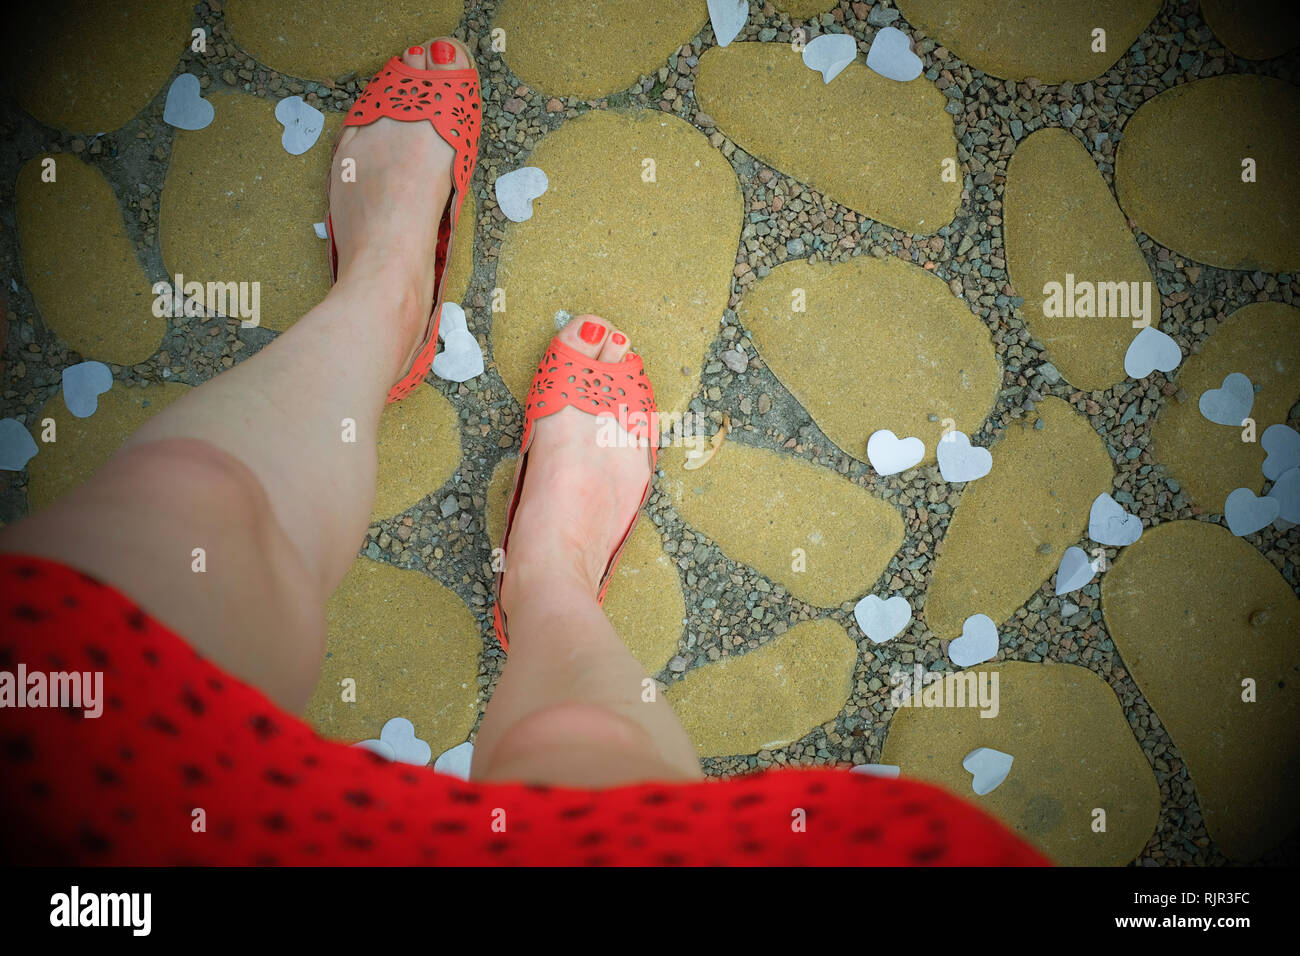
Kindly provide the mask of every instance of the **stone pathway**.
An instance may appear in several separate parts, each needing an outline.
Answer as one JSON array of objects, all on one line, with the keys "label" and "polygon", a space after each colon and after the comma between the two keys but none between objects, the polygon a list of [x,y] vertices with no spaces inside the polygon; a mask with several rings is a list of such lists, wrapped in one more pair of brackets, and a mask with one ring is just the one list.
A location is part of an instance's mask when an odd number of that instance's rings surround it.
[{"label": "stone pathway", "polygon": [[[381,419],[377,503],[361,555],[330,603],[327,657],[307,717],[324,734],[351,742],[376,737],[389,717],[406,717],[437,754],[471,738],[504,660],[490,637],[492,564],[521,431],[520,399],[560,310],[599,312],[631,332],[668,414],[688,416],[717,446],[702,468],[687,470],[687,447],[665,448],[656,490],[613,582],[605,611],[678,713],[712,776],[785,765],[887,763],[970,796],[1064,863],[1122,865],[1297,859],[1300,846],[1287,802],[1297,783],[1297,529],[1282,522],[1239,539],[1224,526],[1224,500],[1237,487],[1264,494],[1263,448],[1200,414],[1199,397],[1236,371],[1250,377],[1255,426],[1300,425],[1295,297],[1297,169],[1294,5],[1272,4],[1271,29],[1232,0],[1123,3],[799,0],[756,2],[734,42],[719,46],[703,3],[482,0],[384,4],[149,0],[109,13],[85,3],[74,35],[42,8],[6,37],[0,116],[0,273],[12,321],[3,358],[4,412],[36,437],[39,452],[22,472],[0,472],[0,521],[11,522],[85,478],[151,413],[272,341],[326,289],[322,191],[333,133],[368,72],[407,41],[453,32],[472,39],[484,82],[484,149],[447,283],[486,359],[486,373],[461,385],[432,378]],[[1070,276],[1089,283],[1151,283],[1152,324],[1179,346],[1180,367],[1136,380],[1124,374],[1133,316],[1052,316],[1046,286]],[[261,323],[250,329],[220,315],[154,316],[152,285],[180,273],[188,279],[261,282]],[[109,363],[115,383],[89,419],[67,412],[61,370],[86,359]],[[526,165],[543,169],[550,184],[525,222],[508,222],[495,200],[496,178]],[[909,36],[924,74],[901,84],[866,68],[863,55],[888,26]],[[297,157],[283,149],[274,104],[292,95],[326,114],[320,141]],[[177,131],[161,121],[168,85],[192,72],[215,117],[203,130]],[[1141,539],[1118,549],[1088,539],[1089,508],[1103,492],[1143,522]],[[952,430],[992,453],[990,472],[965,484],[945,481],[935,453]],[[859,56],[828,84],[791,47],[827,33],[854,36]],[[882,476],[866,462],[866,439],[881,428],[925,443],[919,462]],[[910,613],[892,640],[867,639],[853,612],[867,594],[903,598]],[[993,658],[970,669],[953,664],[953,643],[972,614],[987,614],[999,634]],[[980,797],[961,762],[982,746],[1014,757],[1005,781]],[[926,700],[998,675],[998,717]],[[1088,584],[1057,596],[1056,567],[1071,546],[1097,564]],[[941,676],[903,707],[896,691],[917,674]]]}]

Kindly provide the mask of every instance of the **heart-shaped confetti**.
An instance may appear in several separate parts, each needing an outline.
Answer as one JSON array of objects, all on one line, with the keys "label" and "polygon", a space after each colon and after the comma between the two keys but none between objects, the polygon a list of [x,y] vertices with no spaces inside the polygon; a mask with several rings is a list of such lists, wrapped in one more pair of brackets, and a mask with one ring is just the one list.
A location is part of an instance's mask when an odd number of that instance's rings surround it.
[{"label": "heart-shaped confetti", "polygon": [[1281,497],[1258,497],[1247,488],[1238,488],[1229,494],[1224,505],[1224,516],[1230,531],[1237,536],[1249,535],[1264,528],[1280,516],[1281,506]]},{"label": "heart-shaped confetti", "polygon": [[0,420],[0,470],[19,471],[26,467],[29,460],[36,455],[39,449],[35,441],[24,425],[16,419],[8,418]]},{"label": "heart-shaped confetti", "polygon": [[923,64],[920,58],[911,51],[909,39],[906,34],[896,28],[887,26],[879,30],[871,42],[866,59],[867,66],[878,74],[892,80],[906,82],[917,78],[923,70]]},{"label": "heart-shaped confetti", "polygon": [[821,73],[824,84],[828,84],[840,72],[856,58],[857,52],[856,40],[851,36],[844,34],[823,34],[808,42],[802,52],[802,60],[807,67]]},{"label": "heart-shaped confetti", "polygon": [[374,739],[363,741],[356,745],[368,749],[385,756],[391,751],[396,762],[420,766],[426,766],[432,758],[432,751],[430,745],[415,735],[413,724],[405,718],[398,717],[388,720],[382,729],[379,741]]},{"label": "heart-shaped confetti", "polygon": [[473,335],[468,331],[466,317],[462,307],[456,303],[445,302],[442,307],[439,325],[439,337],[444,343],[444,349],[433,358],[432,369],[435,375],[445,380],[457,382],[465,382],[484,373],[484,362],[481,347]]},{"label": "heart-shaped confetti", "polygon": [[76,418],[89,418],[96,411],[100,395],[110,390],[113,383],[112,373],[108,366],[99,361],[87,361],[65,368],[62,373],[62,388],[64,400],[68,409]]},{"label": "heart-shaped confetti", "polygon": [[533,216],[532,202],[544,194],[549,186],[549,180],[545,172],[539,168],[526,166],[501,175],[495,180],[495,195],[502,213],[512,222],[525,222]]},{"label": "heart-shaped confetti", "polygon": [[1201,414],[1210,421],[1225,426],[1241,427],[1243,420],[1248,417],[1253,406],[1255,391],[1250,379],[1242,373],[1234,372],[1225,377],[1220,388],[1207,390],[1200,396],[1198,404]]},{"label": "heart-shaped confetti", "polygon": [[894,779],[900,777],[900,767],[895,765],[873,764],[862,764],[851,767],[850,773],[866,776]]},{"label": "heart-shaped confetti", "polygon": [[981,747],[970,752],[962,761],[963,768],[972,775],[972,788],[975,794],[982,796],[991,792],[1004,782],[1010,771],[1014,758],[1010,755],[992,748]]},{"label": "heart-shaped confetti", "polygon": [[328,234],[326,224],[325,222],[319,222],[313,224],[314,231],[317,237],[321,239],[328,239]]},{"label": "heart-shaped confetti", "polygon": [[379,739],[367,739],[353,745],[354,747],[368,750],[378,755],[391,762],[396,760],[396,755],[393,747]]},{"label": "heart-shaped confetti", "polygon": [[875,432],[869,437],[867,444],[867,457],[873,468],[882,476],[895,474],[907,470],[921,461],[925,453],[924,443],[919,438],[911,437],[900,439],[890,430],[883,429]]},{"label": "heart-shaped confetti", "polygon": [[1055,593],[1058,596],[1080,589],[1090,583],[1096,572],[1090,562],[1086,553],[1080,548],[1074,546],[1067,548],[1061,560],[1056,574]]},{"label": "heart-shaped confetti", "polygon": [[992,659],[998,652],[999,639],[996,626],[990,617],[983,614],[975,614],[965,619],[961,636],[951,641],[948,650],[948,655],[951,661],[960,667],[969,667]]},{"label": "heart-shaped confetti", "polygon": [[1145,378],[1157,369],[1163,372],[1170,372],[1181,363],[1182,354],[1177,342],[1165,333],[1155,328],[1149,326],[1142,329],[1134,338],[1126,351],[1124,362],[1124,368],[1127,375],[1135,379]]},{"label": "heart-shaped confetti", "polygon": [[707,0],[707,7],[711,23],[719,46],[725,47],[734,40],[747,21],[749,12],[748,0]]},{"label": "heart-shaped confetti", "polygon": [[969,437],[963,432],[953,430],[944,434],[936,448],[936,455],[942,477],[949,482],[967,482],[976,480],[988,474],[992,465],[992,456],[988,449],[971,445]]},{"label": "heart-shaped confetti", "polygon": [[1276,481],[1286,472],[1300,466],[1300,433],[1285,425],[1275,424],[1266,429],[1261,437],[1261,445],[1267,455],[1262,467],[1264,476],[1268,479]]},{"label": "heart-shaped confetti", "polygon": [[1278,477],[1267,496],[1279,502],[1279,516],[1274,523],[1291,524],[1300,523],[1300,466],[1288,470]]},{"label": "heart-shaped confetti", "polygon": [[1109,493],[1103,493],[1095,499],[1090,509],[1088,531],[1088,535],[1092,540],[1104,545],[1120,547],[1135,543],[1142,535],[1142,524],[1140,518],[1127,512]]},{"label": "heart-shaped confetti", "polygon": [[464,780],[469,780],[473,754],[473,744],[467,741],[452,748],[440,755],[434,763],[433,768],[435,772],[457,777]]},{"label": "heart-shaped confetti", "polygon": [[855,606],[854,616],[860,629],[874,643],[878,644],[890,640],[906,628],[912,617],[911,607],[905,598],[897,595],[884,600],[874,595],[868,595]]},{"label": "heart-shaped confetti", "polygon": [[193,74],[185,73],[176,77],[170,86],[165,100],[163,116],[164,122],[176,128],[187,130],[201,130],[210,124],[213,120],[215,112],[212,103],[202,98],[199,78]]},{"label": "heart-shaped confetti", "polygon": [[304,101],[301,96],[291,96],[279,101],[275,109],[275,117],[283,125],[282,144],[285,150],[293,155],[300,155],[306,152],[315,144],[323,129],[324,123],[324,114]]}]

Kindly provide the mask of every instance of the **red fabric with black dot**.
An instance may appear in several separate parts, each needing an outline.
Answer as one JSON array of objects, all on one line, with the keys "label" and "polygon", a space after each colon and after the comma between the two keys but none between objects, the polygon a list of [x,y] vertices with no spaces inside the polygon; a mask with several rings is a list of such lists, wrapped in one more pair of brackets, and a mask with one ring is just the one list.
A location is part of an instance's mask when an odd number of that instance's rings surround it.
[{"label": "red fabric with black dot", "polygon": [[[835,864],[1036,865],[1047,860],[977,808],[926,784],[859,777],[844,770],[785,770],[689,785],[638,785],[598,791],[506,784],[476,784],[383,760],[367,751],[323,740],[300,720],[280,711],[259,691],[221,672],[118,591],[65,566],[33,557],[0,555],[0,670],[102,671],[104,715],[87,719],[80,710],[0,708],[0,845],[6,862],[53,864],[419,864],[671,865]],[[203,810],[205,829],[195,832],[196,810]]]}]

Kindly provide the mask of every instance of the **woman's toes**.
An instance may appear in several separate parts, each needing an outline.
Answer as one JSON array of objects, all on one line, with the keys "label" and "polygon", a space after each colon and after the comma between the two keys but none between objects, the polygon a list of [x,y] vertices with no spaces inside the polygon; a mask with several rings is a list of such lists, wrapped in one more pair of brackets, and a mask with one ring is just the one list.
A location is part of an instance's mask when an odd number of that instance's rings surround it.
[{"label": "woman's toes", "polygon": [[440,69],[462,69],[470,67],[470,60],[466,49],[462,43],[454,38],[442,37],[430,41],[425,45],[428,50],[427,69],[435,70]]},{"label": "woman's toes", "polygon": [[413,45],[407,49],[403,55],[402,60],[406,66],[416,69],[427,69],[426,48],[418,45]]},{"label": "woman's toes", "polygon": [[598,361],[612,363],[621,362],[628,350],[630,344],[627,335],[613,327],[607,336],[603,345],[597,357]]},{"label": "woman's toes", "polygon": [[590,358],[596,358],[610,334],[611,326],[607,321],[598,316],[587,314],[573,317],[559,333],[559,337],[564,343]]}]

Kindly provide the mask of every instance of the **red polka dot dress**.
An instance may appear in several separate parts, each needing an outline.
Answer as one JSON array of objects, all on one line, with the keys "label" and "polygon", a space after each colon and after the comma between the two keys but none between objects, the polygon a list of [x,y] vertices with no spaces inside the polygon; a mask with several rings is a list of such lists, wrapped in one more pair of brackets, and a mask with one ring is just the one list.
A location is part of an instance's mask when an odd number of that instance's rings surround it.
[{"label": "red polka dot dress", "polygon": [[[841,770],[784,770],[692,784],[645,784],[602,790],[470,782],[386,760],[365,750],[321,739],[300,719],[281,711],[259,691],[219,670],[119,591],[64,565],[33,557],[2,555],[0,559],[0,681],[10,674],[0,714],[0,850],[7,863],[167,865],[385,864],[590,865],[1042,865],[1048,860],[980,810],[936,788],[916,782],[860,777]],[[101,716],[87,716],[84,706],[17,707],[14,692],[20,668],[25,673],[102,673]]]}]

